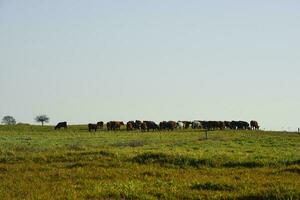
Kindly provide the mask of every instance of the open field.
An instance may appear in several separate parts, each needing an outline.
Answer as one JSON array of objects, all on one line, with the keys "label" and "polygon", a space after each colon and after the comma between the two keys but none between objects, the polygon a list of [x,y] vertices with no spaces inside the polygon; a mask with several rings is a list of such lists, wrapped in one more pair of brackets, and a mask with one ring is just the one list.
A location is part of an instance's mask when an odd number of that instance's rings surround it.
[{"label": "open field", "polygon": [[71,126],[66,130],[54,131],[52,126],[34,126],[0,126],[0,199],[300,199],[300,135],[293,133],[249,131],[217,131],[209,132],[209,139],[204,141],[204,133],[193,130],[188,130],[168,132],[152,132],[146,133],[121,131],[117,132],[111,132],[101,131],[88,133],[85,126]]}]

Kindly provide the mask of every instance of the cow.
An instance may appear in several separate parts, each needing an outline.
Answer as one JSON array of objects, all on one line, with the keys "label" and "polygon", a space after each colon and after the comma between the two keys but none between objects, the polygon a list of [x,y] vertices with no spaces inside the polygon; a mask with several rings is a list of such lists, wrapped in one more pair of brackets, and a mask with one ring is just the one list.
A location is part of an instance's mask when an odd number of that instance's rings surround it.
[{"label": "cow", "polygon": [[224,121],[225,128],[230,129],[231,129],[231,122],[229,121]]},{"label": "cow", "polygon": [[126,130],[129,131],[134,130],[134,126],[135,122],[134,121],[130,121],[128,122],[127,122],[126,126]]},{"label": "cow", "polygon": [[60,122],[53,128],[56,130],[62,128],[66,129],[67,127],[67,122]]},{"label": "cow", "polygon": [[259,130],[259,126],[257,121],[252,120],[251,122],[250,120],[250,125],[252,130]]},{"label": "cow", "polygon": [[178,121],[177,124],[177,128],[180,129],[184,129],[184,123],[182,121]]},{"label": "cow", "polygon": [[237,130],[235,129],[241,130],[245,130],[250,129],[250,126],[248,122],[242,121],[232,121],[231,124],[231,129]]},{"label": "cow", "polygon": [[136,120],[134,124],[132,125],[134,125],[134,129],[137,130],[141,130],[142,122],[143,121],[137,120]]},{"label": "cow", "polygon": [[141,127],[143,131],[147,131],[146,130],[148,131],[153,130],[151,131],[159,130],[159,127],[155,122],[151,121],[143,121],[142,126],[143,127]]},{"label": "cow", "polygon": [[166,130],[167,128],[167,124],[166,126],[167,122],[165,121],[163,121],[159,123],[159,126],[160,130]]},{"label": "cow", "polygon": [[217,121],[208,121],[207,127],[208,125],[207,129],[210,130],[215,130],[219,128],[219,122]]},{"label": "cow", "polygon": [[103,121],[99,121],[98,123],[97,121],[97,128],[102,129],[103,129],[104,123]]},{"label": "cow", "polygon": [[147,123],[143,122],[142,121],[141,127],[141,131],[146,131],[147,129]]},{"label": "cow", "polygon": [[170,128],[168,129],[173,131],[175,128],[176,130],[177,124],[175,121],[168,121],[167,123],[167,127]]},{"label": "cow", "polygon": [[109,131],[111,130],[111,122],[107,122],[106,127],[108,132]]},{"label": "cow", "polygon": [[95,124],[89,123],[88,126],[89,133],[90,132],[93,130],[96,132],[98,127],[97,124]]},{"label": "cow", "polygon": [[125,124],[121,121],[111,121],[107,123],[107,127],[108,131],[112,130],[113,131],[120,130],[121,126],[122,126]]},{"label": "cow", "polygon": [[202,125],[202,129],[203,129],[207,130],[208,128],[208,121],[200,121],[201,125]]},{"label": "cow", "polygon": [[184,125],[184,129],[188,129],[192,123],[193,122],[187,121],[183,121]]},{"label": "cow", "polygon": [[244,121],[239,121],[239,129],[246,130],[252,129],[250,127],[250,124],[248,122]]},{"label": "cow", "polygon": [[166,122],[168,121],[162,121],[164,122],[160,122],[159,126],[160,130],[166,130],[170,131],[169,130],[173,131],[176,127],[177,125],[175,121],[170,121]]},{"label": "cow", "polygon": [[200,121],[198,120],[194,120],[192,123],[192,129],[201,129],[202,127],[202,125]]},{"label": "cow", "polygon": [[221,130],[225,130],[226,126],[225,127],[225,122],[223,121],[218,121],[218,128]]},{"label": "cow", "polygon": [[230,126],[232,127],[230,128],[234,130],[238,129],[239,125],[239,122],[237,121],[231,121]]}]

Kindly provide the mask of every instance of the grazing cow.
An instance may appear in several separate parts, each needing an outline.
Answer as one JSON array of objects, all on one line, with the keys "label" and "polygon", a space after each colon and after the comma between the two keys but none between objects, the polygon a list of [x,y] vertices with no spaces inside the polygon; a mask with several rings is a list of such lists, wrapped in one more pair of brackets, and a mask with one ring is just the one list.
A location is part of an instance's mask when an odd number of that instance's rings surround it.
[{"label": "grazing cow", "polygon": [[107,122],[106,127],[109,132],[111,129],[111,122]]},{"label": "grazing cow", "polygon": [[111,121],[107,123],[107,127],[108,131],[112,130],[113,131],[120,130],[121,126],[122,126],[125,124],[121,121]]},{"label": "grazing cow", "polygon": [[226,126],[225,127],[225,122],[223,121],[219,121],[218,124],[218,128],[221,130],[225,130]]},{"label": "grazing cow", "polygon": [[178,121],[177,124],[177,128],[180,129],[184,129],[185,124],[181,121]]},{"label": "grazing cow", "polygon": [[203,129],[207,130],[209,128],[208,124],[208,121],[200,121],[202,128]]},{"label": "grazing cow", "polygon": [[137,120],[136,120],[134,124],[134,129],[137,130],[141,130],[142,122],[143,121]]},{"label": "grazing cow", "polygon": [[192,128],[195,129],[201,129],[202,127],[202,125],[200,121],[198,120],[194,120],[192,123]]},{"label": "grazing cow", "polygon": [[237,121],[231,121],[230,126],[231,124],[231,129],[235,130],[238,129],[239,125],[239,122]]},{"label": "grazing cow", "polygon": [[151,130],[156,131],[154,130],[159,130],[159,126],[153,121],[145,121],[147,126],[147,131]]},{"label": "grazing cow", "polygon": [[250,128],[250,124],[247,122],[243,121],[239,121],[239,126],[240,124],[239,129],[245,130],[249,130]]},{"label": "grazing cow", "polygon": [[252,120],[251,122],[250,120],[250,125],[252,130],[259,130],[259,126],[257,121]]},{"label": "grazing cow", "polygon": [[134,130],[134,121],[130,121],[128,122],[127,122],[126,126],[126,130],[129,131]]},{"label": "grazing cow", "polygon": [[143,121],[142,125],[141,126],[141,130],[144,131],[148,131],[153,130],[151,131],[159,130],[159,127],[155,122],[151,121]]},{"label": "grazing cow", "polygon": [[184,129],[188,129],[192,123],[193,122],[187,121],[183,121],[184,125]]},{"label": "grazing cow", "polygon": [[160,130],[166,130],[170,131],[169,130],[173,131],[176,127],[177,125],[175,121],[170,121],[166,122],[168,121],[162,121],[164,122],[160,122],[159,126]]},{"label": "grazing cow", "polygon": [[167,128],[167,122],[165,121],[163,121],[159,123],[159,126],[160,130],[166,130]]},{"label": "grazing cow", "polygon": [[172,132],[175,128],[176,130],[177,124],[175,121],[169,121],[168,120],[167,125],[168,130],[172,130]]},{"label": "grazing cow", "polygon": [[61,128],[65,128],[66,130],[67,126],[67,122],[59,122],[55,127],[54,129],[56,130]]},{"label": "grazing cow", "polygon": [[104,123],[103,121],[99,121],[98,123],[97,121],[97,128],[102,129],[103,129]]},{"label": "grazing cow", "polygon": [[217,121],[208,121],[207,124],[208,128],[207,126],[208,130],[215,130],[219,128],[219,122]]},{"label": "grazing cow", "polygon": [[208,124],[209,130],[215,130],[219,128],[219,122],[217,121],[208,121]]},{"label": "grazing cow", "polygon": [[248,122],[242,121],[232,121],[231,124],[231,129],[237,130],[235,129],[241,130],[245,130],[250,129],[250,126]]},{"label": "grazing cow", "polygon": [[229,121],[224,121],[225,127],[225,128],[230,129],[231,129],[231,122]]},{"label": "grazing cow", "polygon": [[146,131],[147,129],[147,123],[146,122],[142,122],[141,127],[141,131]]},{"label": "grazing cow", "polygon": [[93,130],[96,132],[98,127],[97,124],[95,124],[89,123],[88,126],[89,133],[90,132]]}]

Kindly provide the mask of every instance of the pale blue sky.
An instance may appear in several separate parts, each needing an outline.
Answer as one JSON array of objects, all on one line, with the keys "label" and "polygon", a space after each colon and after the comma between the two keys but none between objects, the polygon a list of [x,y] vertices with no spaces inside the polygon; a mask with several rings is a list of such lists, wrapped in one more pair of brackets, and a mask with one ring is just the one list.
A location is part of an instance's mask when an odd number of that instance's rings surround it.
[{"label": "pale blue sky", "polygon": [[300,126],[300,2],[296,0],[277,0],[227,1],[140,0],[90,1],[0,0],[0,116],[13,115],[17,121],[33,123],[33,118],[40,113],[50,115],[52,125],[64,119],[70,123],[85,123],[98,121],[143,119],[156,120],[190,120],[194,119],[213,120],[258,120],[265,129],[295,129]]}]

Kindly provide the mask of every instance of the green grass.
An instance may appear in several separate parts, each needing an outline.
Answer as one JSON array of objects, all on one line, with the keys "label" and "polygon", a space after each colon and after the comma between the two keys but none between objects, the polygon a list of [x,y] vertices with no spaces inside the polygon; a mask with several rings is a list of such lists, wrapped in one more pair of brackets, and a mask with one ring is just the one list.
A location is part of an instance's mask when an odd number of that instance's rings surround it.
[{"label": "green grass", "polygon": [[71,126],[66,130],[54,131],[52,126],[0,126],[0,199],[300,199],[300,135],[293,133],[251,131],[217,131],[209,132],[209,140],[204,140],[205,136],[203,132],[191,130],[168,132],[152,132],[146,133],[121,131],[117,132],[111,132],[101,131],[89,133],[85,125]]}]

